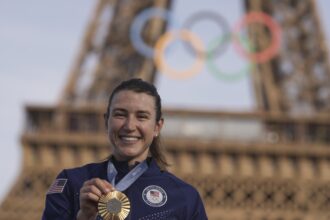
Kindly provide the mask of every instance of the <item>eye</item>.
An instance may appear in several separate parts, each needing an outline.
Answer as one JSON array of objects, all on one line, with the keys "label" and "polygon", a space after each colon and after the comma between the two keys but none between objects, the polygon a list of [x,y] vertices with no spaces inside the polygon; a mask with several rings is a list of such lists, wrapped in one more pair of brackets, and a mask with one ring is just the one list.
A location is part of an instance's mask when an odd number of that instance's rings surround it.
[{"label": "eye", "polygon": [[149,117],[149,115],[145,114],[138,114],[137,117],[139,120],[147,120]]},{"label": "eye", "polygon": [[116,111],[112,113],[112,116],[117,118],[121,118],[126,116],[126,113],[124,112],[118,111]]}]

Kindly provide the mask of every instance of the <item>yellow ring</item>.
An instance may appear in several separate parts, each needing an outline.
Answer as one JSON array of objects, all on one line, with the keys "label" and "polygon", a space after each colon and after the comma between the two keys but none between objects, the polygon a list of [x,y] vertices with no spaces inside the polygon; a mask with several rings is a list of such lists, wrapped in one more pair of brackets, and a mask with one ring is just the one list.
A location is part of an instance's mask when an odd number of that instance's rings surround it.
[{"label": "yellow ring", "polygon": [[202,42],[196,35],[189,31],[185,30],[174,32],[167,32],[158,39],[155,45],[155,52],[154,59],[156,66],[158,70],[171,78],[178,79],[186,79],[200,72],[203,67],[204,61],[204,56],[198,53],[197,53],[195,61],[191,67],[184,70],[179,71],[172,68],[166,63],[164,55],[165,54],[165,50],[168,45],[172,41],[176,38],[179,38],[188,42],[193,46],[196,51],[204,51],[204,47]]}]

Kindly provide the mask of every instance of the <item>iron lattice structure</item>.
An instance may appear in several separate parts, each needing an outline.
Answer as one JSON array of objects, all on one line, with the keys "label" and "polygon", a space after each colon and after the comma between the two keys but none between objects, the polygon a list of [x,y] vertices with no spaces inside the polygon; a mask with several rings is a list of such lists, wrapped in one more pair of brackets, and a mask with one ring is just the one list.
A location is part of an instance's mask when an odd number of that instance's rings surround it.
[{"label": "iron lattice structure", "polygon": [[[265,12],[277,20],[283,31],[282,45],[278,56],[271,60],[257,65],[252,73],[258,105],[258,111],[251,113],[243,113],[165,110],[166,125],[162,134],[168,158],[172,165],[171,171],[197,187],[204,200],[209,218],[216,220],[330,220],[330,118],[329,114],[330,100],[330,72],[325,44],[314,0],[284,0],[278,1],[246,0],[245,5],[248,12],[252,11]],[[169,9],[172,1],[164,0],[126,1],[112,0],[99,0],[84,37],[80,52],[74,65],[60,102],[55,107],[33,106],[26,107],[26,126],[22,138],[24,157],[23,169],[19,178],[0,207],[0,219],[8,220],[29,219],[39,219],[44,205],[45,193],[60,169],[76,166],[105,158],[109,153],[103,118],[108,96],[113,86],[120,81],[135,76],[153,82],[156,71],[154,63],[138,54],[132,46],[128,37],[129,28],[136,14],[147,7],[155,6]],[[266,27],[252,23],[249,27],[249,35],[257,50],[261,50],[270,42],[271,34]],[[166,23],[159,19],[152,19],[147,25],[143,32],[146,41],[151,45],[165,32]]]}]

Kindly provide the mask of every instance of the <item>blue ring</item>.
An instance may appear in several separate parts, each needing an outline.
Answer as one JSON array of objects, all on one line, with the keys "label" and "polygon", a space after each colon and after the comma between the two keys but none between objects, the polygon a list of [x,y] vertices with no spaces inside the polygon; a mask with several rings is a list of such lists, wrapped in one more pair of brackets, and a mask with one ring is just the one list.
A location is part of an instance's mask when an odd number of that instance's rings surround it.
[{"label": "blue ring", "polygon": [[170,24],[171,24],[171,17],[172,13],[167,10],[166,10],[159,8],[154,7],[143,10],[140,14],[136,16],[132,23],[130,30],[130,39],[135,49],[142,55],[149,58],[153,58],[154,54],[154,49],[145,43],[141,36],[141,33],[146,22],[152,17],[159,17],[165,20]]}]

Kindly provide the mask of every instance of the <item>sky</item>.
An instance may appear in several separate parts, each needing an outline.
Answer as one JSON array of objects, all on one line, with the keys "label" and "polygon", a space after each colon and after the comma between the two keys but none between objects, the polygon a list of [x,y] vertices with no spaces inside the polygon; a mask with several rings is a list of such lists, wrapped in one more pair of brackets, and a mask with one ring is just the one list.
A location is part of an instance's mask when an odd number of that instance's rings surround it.
[{"label": "sky", "polygon": [[[28,104],[38,104],[53,106],[57,103],[67,79],[69,71],[77,55],[85,29],[95,5],[95,1],[87,0],[59,0],[55,1],[33,0],[26,1],[12,0],[0,0],[0,100],[1,106],[0,113],[0,133],[1,137],[0,150],[0,173],[1,177],[0,186],[0,202],[6,194],[18,176],[22,165],[22,154],[20,140],[24,127],[24,107]],[[198,75],[184,80],[173,79],[162,73],[158,74],[156,81],[164,106],[184,108],[201,108],[236,111],[252,111],[256,108],[249,76],[233,82],[216,79],[204,66]],[[243,13],[240,0],[213,0],[195,1],[193,5],[191,0],[181,0],[173,7],[173,14],[174,18],[173,25],[181,25],[189,16],[202,10],[213,10],[215,5],[225,5],[225,7],[219,7],[219,11],[231,26],[238,20]],[[166,58],[168,64],[177,69],[184,69],[192,60],[182,46],[169,49]],[[238,69],[243,68],[246,64],[245,60],[238,59],[230,45],[226,55],[215,60],[225,71],[234,72]],[[330,6],[330,0],[318,0],[320,12],[327,39],[330,39],[330,15],[326,11]],[[195,28],[202,34],[204,29],[219,31],[218,27],[207,26],[212,24],[200,23]],[[209,40],[209,35],[204,35],[200,38],[204,41]],[[177,54],[181,58],[179,63],[177,57],[173,58],[170,53]]]}]

